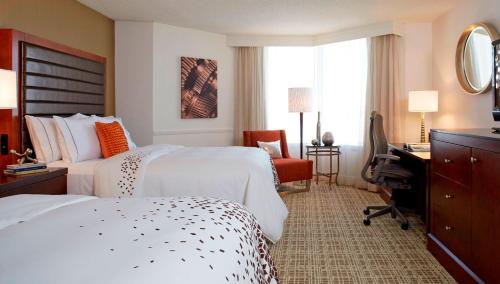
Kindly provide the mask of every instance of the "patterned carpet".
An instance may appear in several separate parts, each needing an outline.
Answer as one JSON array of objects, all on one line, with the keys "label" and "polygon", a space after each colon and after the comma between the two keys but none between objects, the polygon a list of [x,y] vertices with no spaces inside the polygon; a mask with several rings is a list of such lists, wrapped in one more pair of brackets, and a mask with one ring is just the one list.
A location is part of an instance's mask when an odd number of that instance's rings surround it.
[{"label": "patterned carpet", "polygon": [[365,227],[362,223],[363,216],[362,209],[367,205],[385,204],[377,194],[348,187],[333,187],[330,191],[327,184],[313,185],[311,192],[294,194],[283,197],[290,213],[287,220],[283,237],[279,242],[271,247],[271,253],[277,266],[282,283],[451,283],[455,283],[453,279],[426,249],[423,223],[416,217],[410,217],[410,229],[406,231],[401,230],[399,222],[394,220],[388,215],[374,219],[370,227]]}]

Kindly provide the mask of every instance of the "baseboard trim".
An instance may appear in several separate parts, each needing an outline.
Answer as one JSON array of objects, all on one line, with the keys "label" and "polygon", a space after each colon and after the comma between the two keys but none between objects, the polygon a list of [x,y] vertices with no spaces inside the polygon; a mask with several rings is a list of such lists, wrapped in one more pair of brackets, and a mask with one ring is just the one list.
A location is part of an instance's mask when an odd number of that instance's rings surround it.
[{"label": "baseboard trim", "polygon": [[190,129],[170,130],[158,130],[153,132],[154,136],[165,136],[176,135],[197,134],[215,134],[228,133],[232,133],[233,129],[226,128],[223,128],[219,129]]},{"label": "baseboard trim", "polygon": [[430,232],[427,236],[427,248],[431,253],[439,262],[450,274],[458,283],[477,283],[484,284],[484,282],[466,265],[456,256],[442,243]]}]

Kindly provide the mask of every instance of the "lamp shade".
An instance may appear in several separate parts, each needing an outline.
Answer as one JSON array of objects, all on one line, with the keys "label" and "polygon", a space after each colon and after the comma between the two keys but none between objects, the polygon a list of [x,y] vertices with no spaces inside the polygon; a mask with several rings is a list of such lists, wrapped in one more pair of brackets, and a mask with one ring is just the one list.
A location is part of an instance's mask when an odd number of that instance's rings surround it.
[{"label": "lamp shade", "polygon": [[409,99],[408,108],[409,112],[438,112],[438,91],[427,90],[429,91],[413,91],[409,93]]},{"label": "lamp shade", "polygon": [[16,72],[9,70],[0,69],[0,109],[8,109],[17,108],[17,89]]},{"label": "lamp shade", "polygon": [[310,88],[300,87],[302,88],[288,88],[288,112],[310,112],[314,111],[313,102],[313,98],[312,89]]}]

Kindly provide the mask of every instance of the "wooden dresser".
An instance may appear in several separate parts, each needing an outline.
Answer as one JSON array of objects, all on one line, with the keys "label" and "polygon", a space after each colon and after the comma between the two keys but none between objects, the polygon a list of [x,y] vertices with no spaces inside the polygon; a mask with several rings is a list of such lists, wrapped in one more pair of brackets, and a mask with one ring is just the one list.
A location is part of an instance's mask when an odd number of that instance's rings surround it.
[{"label": "wooden dresser", "polygon": [[465,129],[463,130],[431,130],[431,176],[430,199],[430,231],[428,235],[428,249],[453,276],[460,283],[500,283],[500,135],[491,133],[490,129]]}]

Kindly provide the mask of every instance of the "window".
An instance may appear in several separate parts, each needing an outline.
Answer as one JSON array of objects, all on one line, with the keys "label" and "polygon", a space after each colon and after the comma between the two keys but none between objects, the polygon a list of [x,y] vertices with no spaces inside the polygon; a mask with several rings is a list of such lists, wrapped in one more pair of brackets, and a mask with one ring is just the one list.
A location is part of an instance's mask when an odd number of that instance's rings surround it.
[{"label": "window", "polygon": [[[268,47],[265,52],[265,62],[266,102],[266,109],[267,125],[268,129],[285,129],[287,134],[287,142],[300,142],[299,129],[299,115],[296,113],[288,113],[288,88],[295,87],[313,87],[315,82],[315,66],[314,62],[315,54],[315,49],[311,47]],[[315,137],[315,131],[316,127],[314,125],[317,115],[312,113],[305,113],[304,115],[307,126],[304,126],[304,139]]]},{"label": "window", "polygon": [[[269,47],[265,49],[265,70],[267,125],[268,129],[286,129],[290,152],[293,156],[298,157],[300,136],[299,135],[299,113],[288,113],[288,87],[310,87],[314,89],[316,103],[321,114],[321,133],[328,131],[332,132],[336,144],[340,144],[342,148],[340,179],[344,184],[356,184],[363,162],[363,148],[365,128],[367,123],[366,110],[367,64],[368,60],[367,39],[360,39],[313,47]],[[309,143],[316,135],[317,112],[312,113],[304,113],[304,144]],[[318,166],[326,170],[326,160]]]},{"label": "window", "polygon": [[[321,116],[322,132],[331,131],[334,135],[336,143],[346,145],[362,145],[365,122],[365,107],[367,72],[367,39],[359,39],[315,47],[272,47],[266,48],[266,63],[265,67],[266,79],[266,89],[267,123],[269,129],[285,129],[287,133],[287,139],[291,142],[299,142],[299,119],[297,113],[288,113],[288,87],[312,87],[315,91],[315,97]],[[304,113],[304,139],[307,143],[316,136],[317,113]]]}]

